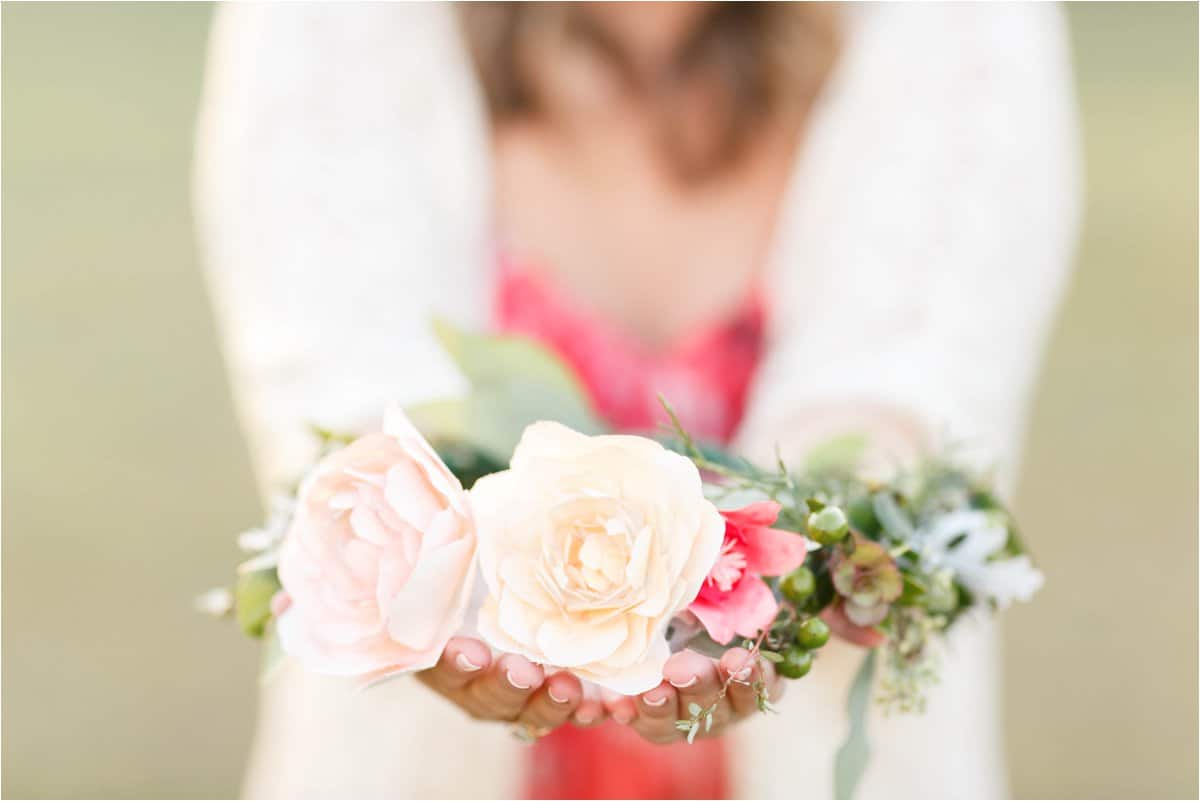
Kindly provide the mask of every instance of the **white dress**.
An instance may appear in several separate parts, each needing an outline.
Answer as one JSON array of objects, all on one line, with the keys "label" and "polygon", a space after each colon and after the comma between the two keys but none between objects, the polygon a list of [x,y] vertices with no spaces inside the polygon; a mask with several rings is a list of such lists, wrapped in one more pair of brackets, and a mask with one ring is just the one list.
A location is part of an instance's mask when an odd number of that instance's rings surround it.
[{"label": "white dress", "polygon": [[[767,456],[778,442],[792,456],[816,439],[850,428],[867,429],[885,460],[950,440],[1011,488],[1039,355],[1072,258],[1080,187],[1075,113],[1064,22],[1056,6],[1024,4],[874,4],[847,8],[845,49],[799,153],[768,271],[773,302],[769,345],[738,440],[743,452]],[[447,6],[421,4],[230,4],[217,9],[199,132],[196,185],[201,237],[240,414],[264,490],[294,475],[312,457],[306,422],[368,429],[388,401],[411,402],[457,392],[463,384],[429,336],[428,320],[436,314],[479,329],[487,325],[493,261],[488,249],[489,152],[480,97]],[[289,670],[264,691],[246,793],[282,797],[501,797],[520,794],[521,745],[501,726],[473,722],[409,678],[360,695],[337,681]],[[967,622],[951,639],[926,715],[870,719],[873,757],[859,792],[862,797],[992,797],[1006,794],[999,711],[996,639],[989,623]],[[832,755],[845,730],[844,692],[862,653],[845,644],[830,645],[809,677],[790,686],[781,714],[742,723],[731,737],[736,794],[753,797],[828,797]]]}]

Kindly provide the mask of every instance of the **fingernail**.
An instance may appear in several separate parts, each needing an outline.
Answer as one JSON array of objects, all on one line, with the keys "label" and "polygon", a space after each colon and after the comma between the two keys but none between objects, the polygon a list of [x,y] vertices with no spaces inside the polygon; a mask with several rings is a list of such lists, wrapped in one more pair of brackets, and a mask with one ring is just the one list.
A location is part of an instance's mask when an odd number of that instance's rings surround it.
[{"label": "fingernail", "polygon": [[582,725],[587,725],[593,722],[594,718],[592,714],[584,712],[586,713],[577,713],[574,717],[575,722]]},{"label": "fingernail", "polygon": [[737,681],[744,682],[750,678],[752,671],[752,666],[747,666],[731,674],[732,678]]},{"label": "fingernail", "polygon": [[632,721],[634,716],[630,710],[623,708],[618,708],[612,712],[613,719],[618,723],[622,725],[627,725]]},{"label": "fingernail", "polygon": [[670,684],[675,687],[681,689],[690,687],[694,685],[698,682],[698,676],[694,675],[685,682],[679,683],[674,680],[669,680]]},{"label": "fingernail", "polygon": [[506,679],[515,689],[524,690],[530,689],[531,684],[522,684],[515,679],[511,671],[506,671]]},{"label": "fingernail", "polygon": [[569,700],[566,698],[561,698],[556,695],[552,686],[547,689],[547,694],[551,700],[557,703],[565,703]]},{"label": "fingernail", "polygon": [[664,693],[658,696],[653,696],[650,694],[645,695],[642,699],[645,704],[654,707],[659,707],[665,704],[668,699],[668,693]]},{"label": "fingernail", "polygon": [[465,654],[460,654],[455,659],[456,666],[461,670],[465,672],[473,672],[479,670],[481,666],[472,663]]}]

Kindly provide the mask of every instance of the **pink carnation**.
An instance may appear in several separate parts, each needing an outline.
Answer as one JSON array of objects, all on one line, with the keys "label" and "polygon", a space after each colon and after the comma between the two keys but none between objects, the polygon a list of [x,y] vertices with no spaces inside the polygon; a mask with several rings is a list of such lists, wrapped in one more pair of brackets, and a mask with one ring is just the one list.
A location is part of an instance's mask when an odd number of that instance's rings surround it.
[{"label": "pink carnation", "polygon": [[785,575],[802,564],[806,555],[806,540],[798,534],[771,528],[781,508],[778,503],[767,501],[748,505],[741,509],[720,511],[725,520],[724,541],[720,552],[697,597],[689,607],[714,641],[725,645],[736,636],[753,637],[772,623],[778,611],[778,602],[762,577]]}]

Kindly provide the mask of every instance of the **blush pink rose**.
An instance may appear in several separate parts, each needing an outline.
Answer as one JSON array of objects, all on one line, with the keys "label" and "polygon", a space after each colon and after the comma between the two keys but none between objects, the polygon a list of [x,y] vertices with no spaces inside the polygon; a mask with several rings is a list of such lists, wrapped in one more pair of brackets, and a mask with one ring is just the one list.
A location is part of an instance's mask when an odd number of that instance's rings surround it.
[{"label": "blush pink rose", "polygon": [[282,547],[278,570],[286,596],[280,600],[278,626],[281,647],[311,671],[373,680],[396,673],[419,670],[435,665],[446,643],[462,624],[473,578],[476,532],[467,496],[459,482],[402,413],[397,408],[386,415],[382,432],[366,435],[323,460],[301,488],[297,510]]},{"label": "blush pink rose", "polygon": [[735,510],[720,510],[726,524],[722,548],[697,597],[688,608],[698,619],[715,642],[727,644],[737,635],[752,638],[772,623],[778,612],[778,603],[770,588],[763,580],[762,576],[781,576],[802,565],[806,555],[806,539],[798,534],[771,528],[780,510],[779,503],[764,501]]}]

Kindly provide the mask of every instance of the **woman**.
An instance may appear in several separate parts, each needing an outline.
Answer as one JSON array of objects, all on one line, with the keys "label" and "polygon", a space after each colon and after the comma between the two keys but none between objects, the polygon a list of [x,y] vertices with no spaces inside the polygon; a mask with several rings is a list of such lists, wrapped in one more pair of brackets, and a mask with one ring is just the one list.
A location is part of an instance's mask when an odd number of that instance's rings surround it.
[{"label": "woman", "polygon": [[[1045,6],[862,6],[599,3],[561,6],[225,6],[214,28],[197,174],[203,237],[239,401],[264,488],[291,477],[312,458],[305,422],[365,429],[387,401],[414,402],[459,391],[461,381],[429,335],[431,316],[530,334],[558,350],[580,373],[598,410],[620,428],[650,428],[656,391],[680,405],[689,426],[752,455],[797,457],[832,433],[864,432],[881,467],[950,441],[1012,482],[1035,365],[1070,260],[1078,192],[1074,121],[1062,19]],[[791,687],[779,716],[750,715],[734,695],[711,741],[662,747],[680,707],[712,696],[724,668],[687,651],[672,657],[662,685],[635,699],[586,700],[575,680],[457,638],[434,670],[357,696],[339,682],[288,670],[265,691],[248,793],[285,796],[790,797],[829,795],[832,753],[843,733],[845,690],[861,653],[847,642],[826,647],[818,670]],[[983,622],[954,635],[925,715],[872,719],[873,758],[861,788],[863,796],[997,796],[1005,792],[997,713],[995,633]],[[529,750],[496,720],[553,730]]]}]

